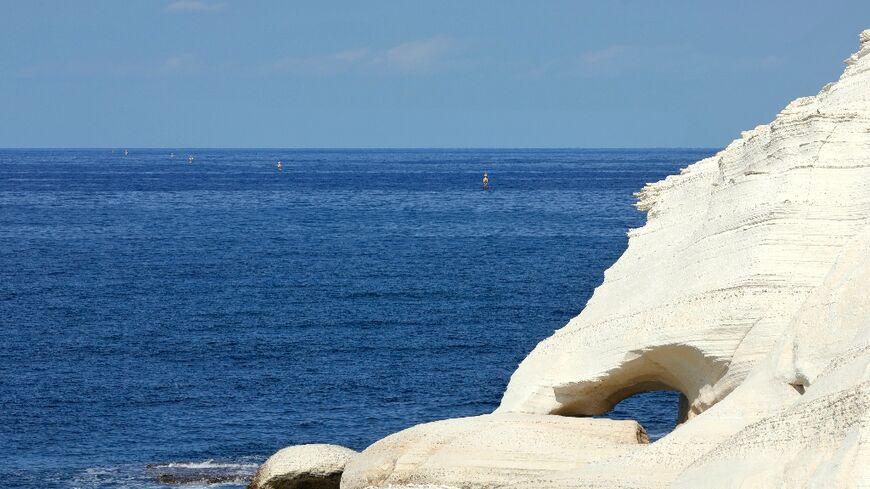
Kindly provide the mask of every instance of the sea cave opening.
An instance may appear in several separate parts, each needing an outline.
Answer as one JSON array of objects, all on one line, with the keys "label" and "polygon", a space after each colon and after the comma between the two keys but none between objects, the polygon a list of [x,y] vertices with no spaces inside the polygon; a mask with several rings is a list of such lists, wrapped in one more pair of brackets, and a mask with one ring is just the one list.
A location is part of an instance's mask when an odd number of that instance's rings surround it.
[{"label": "sea cave opening", "polygon": [[688,408],[688,403],[685,397],[679,391],[671,390],[654,390],[636,393],[618,402],[610,411],[594,417],[621,420],[635,420],[645,429],[651,443],[663,437],[675,429],[677,425],[685,421]]}]

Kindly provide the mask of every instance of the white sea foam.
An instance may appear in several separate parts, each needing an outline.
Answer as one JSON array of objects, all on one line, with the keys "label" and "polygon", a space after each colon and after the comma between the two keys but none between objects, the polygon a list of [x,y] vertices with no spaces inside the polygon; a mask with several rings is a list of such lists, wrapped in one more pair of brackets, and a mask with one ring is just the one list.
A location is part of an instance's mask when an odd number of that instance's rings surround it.
[{"label": "white sea foam", "polygon": [[255,471],[259,464],[254,463],[243,463],[221,462],[216,462],[212,459],[199,462],[171,462],[163,464],[153,464],[148,466],[149,469],[169,468],[190,469],[226,469],[231,470],[233,469],[251,471]]},{"label": "white sea foam", "polygon": [[[114,466],[100,466],[83,469],[72,478],[72,489],[122,488],[133,489],[164,489],[169,486],[159,480],[159,476],[170,476],[181,479],[186,479],[182,486],[186,489],[243,488],[258,468],[258,464],[246,461],[218,461],[208,459],[201,461],[178,461],[150,464],[146,466],[129,464]],[[218,477],[225,480],[209,482],[208,479]]]}]

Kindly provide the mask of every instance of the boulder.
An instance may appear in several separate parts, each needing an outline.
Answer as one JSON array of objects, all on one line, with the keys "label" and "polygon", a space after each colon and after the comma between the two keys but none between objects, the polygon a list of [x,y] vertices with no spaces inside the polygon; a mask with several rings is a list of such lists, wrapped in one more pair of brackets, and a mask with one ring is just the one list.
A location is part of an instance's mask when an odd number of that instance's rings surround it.
[{"label": "boulder", "polygon": [[259,467],[247,489],[338,489],[343,472],[347,463],[357,456],[357,452],[341,446],[325,444],[308,444],[287,447],[277,452]]}]

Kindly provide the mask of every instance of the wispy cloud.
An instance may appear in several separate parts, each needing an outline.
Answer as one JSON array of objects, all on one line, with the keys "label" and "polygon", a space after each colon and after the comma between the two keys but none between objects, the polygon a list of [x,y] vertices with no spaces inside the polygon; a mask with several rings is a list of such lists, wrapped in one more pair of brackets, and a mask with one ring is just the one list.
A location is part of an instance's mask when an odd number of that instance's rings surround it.
[{"label": "wispy cloud", "polygon": [[773,55],[728,56],[714,55],[686,45],[611,45],[581,53],[560,63],[550,63],[556,67],[563,65],[571,74],[586,77],[602,77],[609,78],[622,76],[630,73],[675,78],[697,78],[722,73],[735,73],[760,69],[776,69],[781,65],[782,59]]},{"label": "wispy cloud", "polygon": [[287,57],[278,60],[270,66],[271,71],[282,72],[303,75],[332,75],[353,72],[380,74],[386,73],[411,74],[431,73],[447,67],[455,44],[452,40],[444,37],[435,37],[426,39],[409,41],[383,49],[374,49],[367,47],[352,48],[322,55],[303,57]]},{"label": "wispy cloud", "polygon": [[263,64],[251,63],[234,63],[230,60],[218,61],[206,61],[191,54],[179,54],[147,60],[99,59],[72,59],[60,62],[44,63],[36,62],[16,70],[16,75],[23,78],[75,77],[88,78],[108,77],[141,78],[180,77],[219,73],[227,75],[268,76],[287,74],[302,76],[332,76],[346,74],[407,76],[434,73],[456,68],[466,62],[456,56],[456,42],[442,36],[400,43],[386,48],[376,49],[365,47],[350,48],[321,55],[297,57],[287,57]]},{"label": "wispy cloud", "polygon": [[366,65],[371,60],[371,51],[365,47],[340,51],[323,55],[303,57],[287,57],[279,59],[270,65],[266,71],[299,75],[306,75],[327,76],[358,69]]},{"label": "wispy cloud", "polygon": [[769,68],[778,67],[783,64],[783,58],[779,56],[775,55],[767,55],[760,59],[756,60],[757,64],[763,67]]},{"label": "wispy cloud", "polygon": [[381,60],[375,60],[385,64],[389,67],[404,72],[413,72],[428,71],[436,68],[451,48],[451,41],[442,37],[433,38],[402,43],[386,50]]},{"label": "wispy cloud", "polygon": [[167,5],[166,10],[167,12],[176,13],[204,13],[222,11],[225,7],[225,3],[216,3],[199,0],[177,0]]},{"label": "wispy cloud", "polygon": [[167,75],[191,75],[201,73],[206,69],[205,65],[196,59],[193,55],[187,54],[169,56],[157,65],[157,69],[153,71],[158,74]]},{"label": "wispy cloud", "polygon": [[613,45],[602,48],[588,51],[582,53],[571,63],[580,74],[590,76],[607,76],[619,74],[631,66],[633,62],[636,62],[637,51],[627,46],[619,45]]},{"label": "wispy cloud", "polygon": [[580,55],[580,60],[583,64],[590,65],[598,65],[616,60],[626,52],[626,47],[617,45],[586,52]]},{"label": "wispy cloud", "polygon": [[143,78],[154,78],[176,76],[187,76],[199,74],[207,70],[206,66],[190,54],[181,54],[151,61],[133,62],[103,62],[69,61],[58,65],[50,64],[36,64],[27,66],[17,70],[16,74],[23,78],[64,77],[82,77],[86,78],[97,77]]}]

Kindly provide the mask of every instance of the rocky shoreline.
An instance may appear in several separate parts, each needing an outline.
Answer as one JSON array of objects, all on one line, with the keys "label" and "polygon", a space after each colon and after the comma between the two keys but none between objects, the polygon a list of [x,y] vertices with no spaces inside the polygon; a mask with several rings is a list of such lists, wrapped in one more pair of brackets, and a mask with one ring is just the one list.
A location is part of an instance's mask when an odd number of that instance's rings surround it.
[{"label": "rocky shoreline", "polygon": [[[275,454],[292,458],[282,476],[271,458],[250,487],[274,489],[313,487],[352,489],[395,487],[527,488],[870,487],[870,32],[860,33],[860,50],[846,60],[845,73],[816,96],[795,99],[771,123],[749,130],[718,154],[687,167],[681,173],[642,188],[636,206],[648,214],[647,224],[630,232],[628,250],[610,269],[581,314],[535,348],[514,373],[500,406],[493,414],[418,425],[380,440],[358,455],[340,447],[299,446]],[[633,393],[664,389],[681,392],[680,426],[652,445],[637,422],[593,419]]]}]

